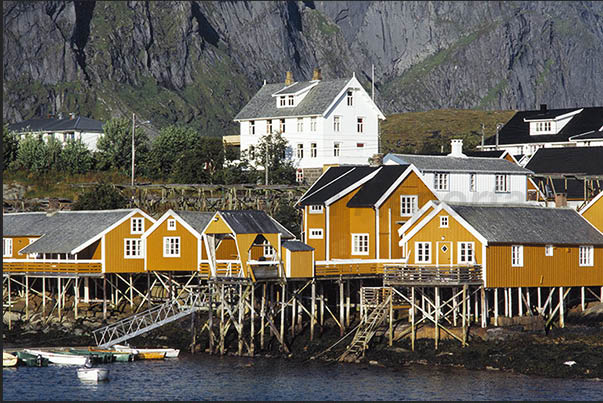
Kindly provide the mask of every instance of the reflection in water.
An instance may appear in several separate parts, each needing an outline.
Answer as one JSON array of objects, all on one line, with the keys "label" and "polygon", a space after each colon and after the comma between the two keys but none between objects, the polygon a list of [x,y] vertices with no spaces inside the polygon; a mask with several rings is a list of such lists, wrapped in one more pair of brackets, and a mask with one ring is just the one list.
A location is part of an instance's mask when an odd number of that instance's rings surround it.
[{"label": "reflection in water", "polygon": [[75,366],[53,366],[37,368],[21,367],[14,369],[3,369],[3,400],[267,400],[501,400],[573,400],[578,396],[583,400],[599,400],[603,392],[603,382],[594,381],[539,378],[496,372],[424,367],[405,367],[395,370],[371,366],[321,363],[312,361],[304,363],[276,360],[210,356],[202,354],[194,355],[183,353],[179,359],[160,361],[141,361],[107,364],[111,372],[110,381],[96,383],[84,382],[78,379]]}]

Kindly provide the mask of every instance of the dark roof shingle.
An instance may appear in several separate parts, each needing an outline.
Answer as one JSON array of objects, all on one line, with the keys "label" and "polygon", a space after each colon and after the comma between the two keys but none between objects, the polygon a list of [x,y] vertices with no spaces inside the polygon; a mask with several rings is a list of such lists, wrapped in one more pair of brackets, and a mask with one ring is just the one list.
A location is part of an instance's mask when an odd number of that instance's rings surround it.
[{"label": "dark roof shingle", "polygon": [[562,148],[539,148],[526,165],[526,168],[537,174],[571,174],[594,175],[603,175],[603,147],[566,147]]}]

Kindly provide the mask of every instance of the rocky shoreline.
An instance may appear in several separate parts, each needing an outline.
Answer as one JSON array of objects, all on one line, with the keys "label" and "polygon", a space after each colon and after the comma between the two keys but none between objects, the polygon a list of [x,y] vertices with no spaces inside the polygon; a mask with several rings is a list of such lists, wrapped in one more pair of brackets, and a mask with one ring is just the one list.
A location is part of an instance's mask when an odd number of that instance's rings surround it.
[{"label": "rocky shoreline", "polygon": [[[434,340],[429,338],[417,338],[413,353],[408,336],[389,345],[385,334],[375,336],[365,356],[348,365],[373,365],[396,369],[415,365],[459,367],[474,370],[505,371],[527,375],[561,378],[579,378],[603,381],[603,303],[593,308],[597,315],[585,315],[576,309],[568,313],[565,328],[554,327],[547,333],[538,321],[526,322],[532,324],[489,328],[471,327],[466,348],[456,340],[446,339],[440,340],[438,349],[434,349]],[[82,308],[78,319],[74,318],[73,312],[67,312],[60,321],[55,316],[46,322],[40,313],[33,313],[26,322],[23,312],[4,312],[3,346],[7,350],[28,347],[65,347],[94,345],[93,330],[103,325],[101,304]],[[281,353],[278,344],[275,340],[266,343],[265,349],[261,351],[256,346],[256,357],[277,358],[299,361],[320,360],[333,362],[350,341],[346,339],[327,353],[323,353],[340,339],[339,330],[334,323],[327,322],[322,334],[318,331],[314,341],[309,341],[309,330],[307,326],[299,330],[294,338],[289,337],[290,354]],[[130,345],[141,347],[168,347],[179,348],[183,351],[191,351],[191,318],[188,317],[129,340]],[[108,324],[131,314],[128,306],[119,306],[109,312]],[[197,343],[194,347],[195,353],[204,354],[208,345],[207,331],[197,335]],[[237,354],[237,338],[233,331],[227,337],[227,354]],[[10,330],[7,319],[8,314],[12,315]]]}]

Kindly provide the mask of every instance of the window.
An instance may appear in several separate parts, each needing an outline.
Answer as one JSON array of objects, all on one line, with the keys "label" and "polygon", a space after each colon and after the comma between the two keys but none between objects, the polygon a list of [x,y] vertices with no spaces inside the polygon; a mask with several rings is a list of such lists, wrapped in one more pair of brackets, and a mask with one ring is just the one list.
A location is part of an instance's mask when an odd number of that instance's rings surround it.
[{"label": "window", "polygon": [[539,132],[550,132],[551,130],[551,122],[549,121],[545,122],[537,122],[536,125],[536,131]]},{"label": "window", "polygon": [[323,239],[323,229],[311,228],[309,230],[309,239]]},{"label": "window", "polygon": [[369,255],[369,234],[352,234],[352,255]]},{"label": "window", "polygon": [[340,116],[334,116],[334,120],[333,121],[334,125],[333,129],[335,132],[339,132],[340,130]]},{"label": "window", "polygon": [[471,192],[475,192],[476,190],[476,174],[472,173],[471,175],[470,173],[469,184],[469,191]]},{"label": "window", "polygon": [[313,132],[317,131],[317,118],[315,117],[311,117],[310,120],[310,130]]},{"label": "window", "polygon": [[180,257],[180,237],[163,237],[164,250],[163,257]]},{"label": "window", "polygon": [[3,257],[12,257],[13,251],[13,239],[11,238],[3,238]]},{"label": "window", "polygon": [[310,204],[309,209],[310,214],[321,214],[323,211],[323,206],[321,205],[311,205]]},{"label": "window", "polygon": [[300,183],[304,181],[303,169],[299,168],[296,171],[296,182]]},{"label": "window", "polygon": [[405,196],[403,194],[400,198],[400,216],[412,216],[417,210],[418,196],[414,195],[410,196]]},{"label": "window", "polygon": [[496,175],[495,178],[495,192],[509,192],[508,184],[509,180],[509,175]]},{"label": "window", "polygon": [[594,265],[593,258],[593,254],[594,250],[593,246],[580,246],[579,249],[579,266],[592,266]]},{"label": "window", "polygon": [[449,173],[443,173],[439,172],[434,174],[434,189],[438,191],[448,191],[448,183]]},{"label": "window", "polygon": [[356,144],[357,148],[362,148],[364,147],[364,143],[358,143]]},{"label": "window", "polygon": [[362,117],[358,117],[360,118],[357,118],[357,132],[359,133],[363,133],[363,128],[364,124],[363,124],[364,122]]},{"label": "window", "polygon": [[124,258],[139,258],[143,257],[142,252],[142,239],[124,239]]},{"label": "window", "polygon": [[339,157],[340,155],[340,143],[334,143],[333,150],[333,156],[335,157]]},{"label": "window", "polygon": [[545,248],[545,256],[553,256],[553,245],[546,245]]},{"label": "window", "polygon": [[304,158],[303,157],[303,144],[297,144],[296,149],[296,157],[300,159]]},{"label": "window", "polygon": [[279,105],[282,107],[286,106],[286,100],[285,96],[280,96],[279,99]]},{"label": "window", "polygon": [[415,242],[415,263],[431,263],[431,242]]},{"label": "window", "polygon": [[144,219],[139,217],[135,217],[131,218],[131,233],[134,234],[142,234],[144,231]]},{"label": "window", "polygon": [[293,95],[289,95],[288,98],[288,106],[294,106],[294,97]]},{"label": "window", "polygon": [[297,132],[299,133],[303,132],[303,118],[297,118]]},{"label": "window", "polygon": [[174,219],[168,219],[167,222],[167,229],[173,231],[171,230],[176,230],[176,220]]},{"label": "window", "polygon": [[266,123],[266,132],[267,134],[271,134],[272,132],[272,120],[267,120]]},{"label": "window", "polygon": [[264,244],[263,247],[263,256],[268,257],[272,257],[275,255],[275,251],[273,247],[272,246],[268,244]]},{"label": "window", "polygon": [[474,263],[474,242],[458,242],[458,263],[461,264],[465,263],[469,264]]},{"label": "window", "polygon": [[449,226],[449,217],[447,216],[440,216],[440,228],[448,228]]},{"label": "window", "polygon": [[512,254],[511,259],[513,268],[514,267],[522,267],[523,265],[523,246],[521,245],[513,245],[512,248]]},{"label": "window", "polygon": [[310,157],[312,158],[316,158],[317,156],[317,144],[315,143],[311,143],[311,153]]},{"label": "window", "polygon": [[280,131],[281,133],[285,133],[286,129],[285,131],[285,119],[280,119]]},{"label": "window", "polygon": [[249,123],[249,135],[255,135],[255,121],[251,120]]},{"label": "window", "polygon": [[347,90],[347,104],[348,106],[352,106],[353,104],[353,93],[350,89],[348,92]]}]

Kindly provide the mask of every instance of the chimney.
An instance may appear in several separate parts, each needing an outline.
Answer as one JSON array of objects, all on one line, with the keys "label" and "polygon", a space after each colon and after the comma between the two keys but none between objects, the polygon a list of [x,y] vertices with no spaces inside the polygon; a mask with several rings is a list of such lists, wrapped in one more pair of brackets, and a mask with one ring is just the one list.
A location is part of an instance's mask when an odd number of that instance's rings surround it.
[{"label": "chimney", "polygon": [[70,120],[73,120],[75,118],[75,114],[74,112],[70,112],[69,115]]},{"label": "chimney", "polygon": [[290,85],[294,83],[293,78],[293,76],[291,71],[287,71],[286,74],[285,86],[286,85]]},{"label": "chimney", "polygon": [[556,193],[555,196],[555,207],[567,207],[567,194],[565,193]]},{"label": "chimney", "polygon": [[378,154],[373,154],[373,156],[369,158],[369,166],[373,167],[377,167],[383,165],[383,161],[384,155],[383,153],[376,153]]},{"label": "chimney", "polygon": [[315,68],[313,72],[313,76],[312,79],[313,81],[317,80],[321,80],[322,78],[321,76],[321,72],[320,68]]},{"label": "chimney", "polygon": [[540,104],[540,112],[546,112],[547,110],[547,104]]},{"label": "chimney", "polygon": [[468,157],[462,152],[463,146],[463,140],[461,139],[452,139],[451,142],[451,153],[448,154],[448,156],[455,157]]}]

